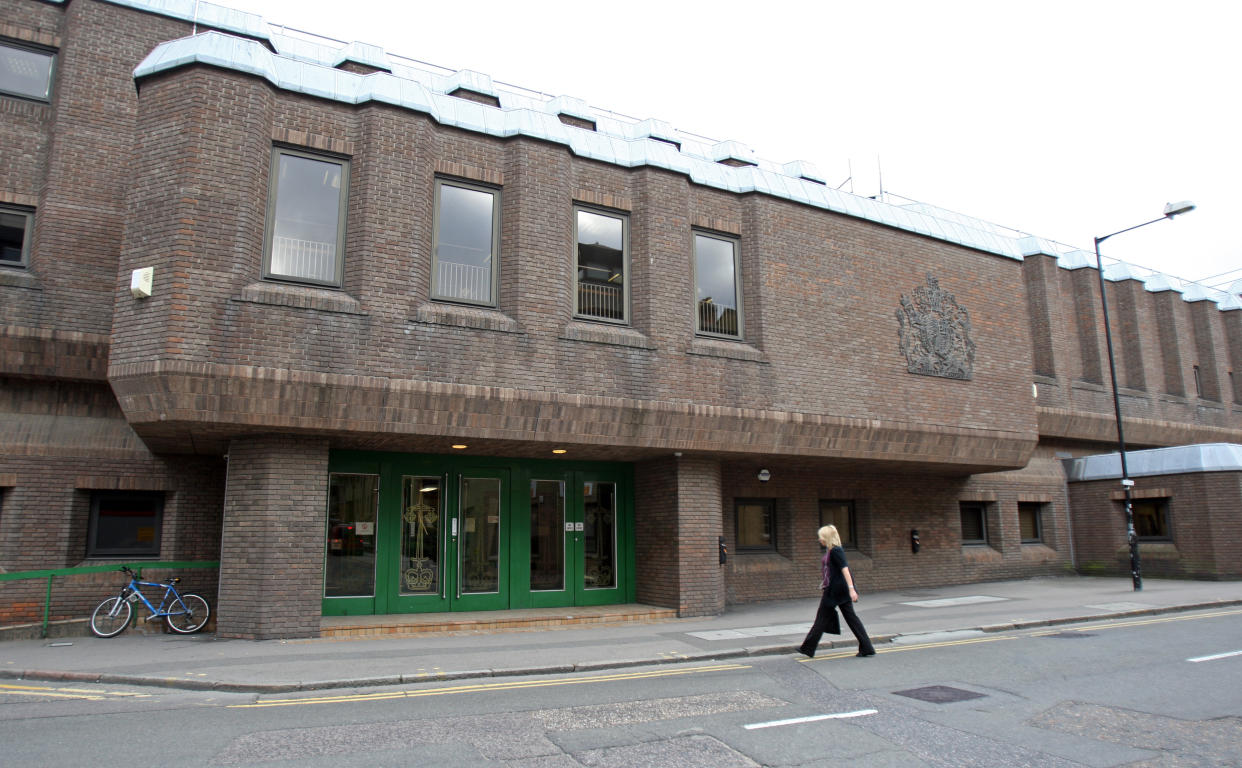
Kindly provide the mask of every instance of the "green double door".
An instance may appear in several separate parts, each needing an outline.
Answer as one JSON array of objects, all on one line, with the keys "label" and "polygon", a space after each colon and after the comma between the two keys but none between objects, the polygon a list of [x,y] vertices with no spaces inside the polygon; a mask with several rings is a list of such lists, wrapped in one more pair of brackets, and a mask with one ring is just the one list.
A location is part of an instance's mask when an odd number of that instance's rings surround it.
[{"label": "green double door", "polygon": [[401,455],[345,452],[333,455],[330,468],[325,539],[324,615],[376,614],[588,605],[633,602],[632,476],[628,465],[476,459],[454,456]]}]

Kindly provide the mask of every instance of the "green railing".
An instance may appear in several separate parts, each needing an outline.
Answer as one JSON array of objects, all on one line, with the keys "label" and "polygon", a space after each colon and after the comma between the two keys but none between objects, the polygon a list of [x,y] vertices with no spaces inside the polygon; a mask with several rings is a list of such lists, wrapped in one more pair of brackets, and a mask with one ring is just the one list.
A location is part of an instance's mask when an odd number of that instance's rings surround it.
[{"label": "green railing", "polygon": [[104,565],[63,568],[0,573],[0,582],[46,578],[47,584],[43,614],[41,637],[47,637],[53,580],[57,576],[66,576],[91,573],[116,572],[124,565],[128,566],[141,577],[143,569],[154,569],[158,570],[177,569],[219,568],[219,561],[138,561],[127,563],[115,563]]}]

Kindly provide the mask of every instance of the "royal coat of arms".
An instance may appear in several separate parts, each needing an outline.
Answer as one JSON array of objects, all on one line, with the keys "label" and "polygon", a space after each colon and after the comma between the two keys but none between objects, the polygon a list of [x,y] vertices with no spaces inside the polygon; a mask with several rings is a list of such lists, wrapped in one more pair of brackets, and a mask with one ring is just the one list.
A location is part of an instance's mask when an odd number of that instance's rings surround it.
[{"label": "royal coat of arms", "polygon": [[907,360],[909,373],[965,380],[972,380],[975,345],[971,337],[971,324],[968,312],[957,303],[952,294],[941,289],[936,278],[928,274],[927,285],[916,288],[909,297],[901,296],[901,308],[896,312],[899,323],[900,348]]}]

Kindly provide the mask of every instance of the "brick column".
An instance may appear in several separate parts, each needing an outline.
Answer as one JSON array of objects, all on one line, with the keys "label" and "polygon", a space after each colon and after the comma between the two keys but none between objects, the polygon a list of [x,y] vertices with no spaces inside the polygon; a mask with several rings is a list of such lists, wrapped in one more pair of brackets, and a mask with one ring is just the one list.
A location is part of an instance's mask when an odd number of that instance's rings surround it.
[{"label": "brick column", "polygon": [[636,523],[638,532],[636,552],[638,573],[637,598],[640,602],[676,608],[681,617],[720,614],[725,606],[724,567],[718,562],[718,537],[723,534],[720,463],[714,460],[670,458],[638,464],[636,475]]},{"label": "brick column", "polygon": [[326,490],[328,471],[328,441],[320,439],[270,436],[236,438],[230,445],[220,558],[220,584],[217,614],[217,634],[222,637],[261,639],[318,636],[320,626]]}]

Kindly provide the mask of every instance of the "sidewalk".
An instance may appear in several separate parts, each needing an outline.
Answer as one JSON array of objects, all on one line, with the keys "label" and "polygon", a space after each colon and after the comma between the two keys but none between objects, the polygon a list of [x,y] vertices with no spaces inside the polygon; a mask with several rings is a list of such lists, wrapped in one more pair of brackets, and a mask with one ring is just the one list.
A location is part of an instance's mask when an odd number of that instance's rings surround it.
[{"label": "sidewalk", "polygon": [[[526,674],[558,674],[678,661],[722,659],[794,652],[815,614],[815,598],[735,606],[721,616],[521,631],[457,632],[381,638],[247,641],[218,639],[211,635],[143,635],[132,628],[114,639],[83,637],[0,642],[0,679],[89,682],[259,693],[368,686]],[[1242,605],[1242,583],[1146,579],[1142,592],[1134,592],[1129,579],[1073,576],[879,592],[863,595],[857,610],[880,651],[889,643],[927,642],[947,633],[999,631],[1080,621]],[[847,630],[843,637],[826,636],[821,651],[855,645]]]}]

